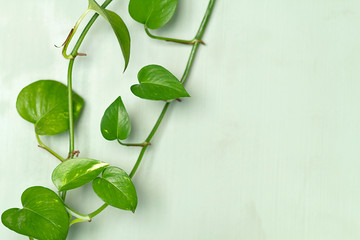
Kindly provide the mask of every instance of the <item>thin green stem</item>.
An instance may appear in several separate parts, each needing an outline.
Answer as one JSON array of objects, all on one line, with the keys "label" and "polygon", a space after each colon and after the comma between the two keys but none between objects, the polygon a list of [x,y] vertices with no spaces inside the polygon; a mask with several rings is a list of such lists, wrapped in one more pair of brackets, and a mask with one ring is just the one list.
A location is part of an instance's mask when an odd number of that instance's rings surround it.
[{"label": "thin green stem", "polygon": [[186,81],[187,80],[193,63],[195,56],[196,53],[199,46],[199,44],[197,41],[192,47],[190,54],[185,70],[181,79],[180,82],[184,85]]},{"label": "thin green stem", "polygon": [[29,240],[35,240],[31,237],[29,237]]},{"label": "thin green stem", "polygon": [[83,222],[89,222],[86,220],[81,219],[75,218],[77,219],[73,219],[69,224],[69,226],[70,228],[73,224]]},{"label": "thin green stem", "polygon": [[69,225],[70,226],[74,225],[73,224],[87,221],[88,223],[88,220],[86,220],[77,218],[73,220],[72,220]]},{"label": "thin green stem", "polygon": [[146,139],[145,142],[150,142],[160,125],[169,107],[171,103],[172,102],[167,102],[164,106],[162,111],[159,117],[152,130]]},{"label": "thin green stem", "polygon": [[[216,0],[210,0],[206,11],[195,38],[201,41],[201,37],[202,38],[205,31],[206,27],[208,23],[213,10],[214,6]],[[186,68],[183,75],[181,79],[181,83],[184,85],[186,82],[188,78],[189,73],[195,57],[195,55],[198,49],[199,44],[197,43],[195,43],[192,48]]]},{"label": "thin green stem", "polygon": [[172,38],[156,36],[150,33],[149,29],[145,26],[145,31],[146,33],[149,37],[154,39],[167,41],[172,42],[184,44],[192,45],[196,42],[201,42],[203,44],[205,43],[200,40],[195,39],[189,40],[185,40]]},{"label": "thin green stem", "polygon": [[210,0],[206,11],[204,16],[197,33],[195,37],[195,39],[201,40],[201,39],[203,35],[209,20],[213,10],[216,0]]},{"label": "thin green stem", "polygon": [[121,142],[118,138],[117,140],[120,145],[127,146],[132,146],[143,147],[147,145],[151,145],[151,144],[147,142],[139,143],[125,143]]},{"label": "thin green stem", "polygon": [[[164,107],[156,123],[148,136],[145,141],[146,142],[150,143],[151,141],[151,140],[159,127],[167,111],[169,106],[170,106],[171,102],[167,102]],[[134,176],[143,158],[145,152],[148,147],[148,145],[145,146],[144,145],[135,164],[129,176],[131,178]]]},{"label": "thin green stem", "polygon": [[65,191],[60,191],[59,194],[60,197],[64,202],[66,197],[67,192]]},{"label": "thin green stem", "polygon": [[67,84],[68,90],[68,99],[69,119],[69,157],[72,158],[73,158],[73,154],[75,146],[74,139],[74,120],[73,107],[73,103],[72,96],[73,98],[72,87],[72,71],[74,63],[74,59],[72,59],[69,61],[68,72],[68,80]]},{"label": "thin green stem", "polygon": [[100,213],[105,209],[107,208],[108,204],[106,203],[104,203],[101,207],[96,210],[88,215],[91,219],[93,218]]},{"label": "thin green stem", "polygon": [[73,209],[64,203],[65,207],[67,211],[70,215],[79,219],[85,220],[86,221],[90,221],[91,219],[92,218],[88,215],[85,215],[78,212]]},{"label": "thin green stem", "polygon": [[58,154],[51,149],[43,143],[40,139],[39,135],[37,134],[36,133],[36,137],[39,144],[39,147],[44,149],[46,150],[61,161],[62,163],[65,159],[63,158]]},{"label": "thin green stem", "polygon": [[[216,0],[210,0],[206,11],[204,16],[197,33],[194,39],[199,40],[194,42],[188,61],[182,77],[180,82],[184,85],[187,80],[192,66],[194,61],[195,55],[197,51],[199,45],[202,41],[201,40],[210,17]],[[145,141],[150,143],[157,130],[161,123],[166,113],[169,106],[170,106],[171,102],[167,102],[164,106],[162,111],[159,117],[153,128],[148,136]],[[135,174],[142,160],[146,150],[149,146],[144,146],[141,151],[137,160],[129,176],[130,176],[131,179]]]},{"label": "thin green stem", "polygon": [[131,177],[132,179],[135,174],[143,158],[145,152],[148,146],[143,146],[145,147],[142,147],[141,151],[135,164],[129,175],[130,179]]},{"label": "thin green stem", "polygon": [[89,221],[89,223],[92,219],[93,218],[100,213],[109,206],[107,203],[105,203],[96,210],[93,212],[87,215],[82,214],[76,211],[64,203],[66,209],[68,213],[72,216],[77,218],[70,222],[70,226],[76,223],[80,222]]}]

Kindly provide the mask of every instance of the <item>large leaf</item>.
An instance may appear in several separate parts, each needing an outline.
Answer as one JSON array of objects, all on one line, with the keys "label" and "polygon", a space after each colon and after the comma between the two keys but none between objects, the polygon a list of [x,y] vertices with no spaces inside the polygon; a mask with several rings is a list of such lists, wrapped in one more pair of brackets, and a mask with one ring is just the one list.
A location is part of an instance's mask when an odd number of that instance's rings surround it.
[{"label": "large leaf", "polygon": [[65,240],[69,229],[69,217],[61,199],[52,190],[42,187],[36,186],[38,187],[32,187],[25,190],[21,197],[21,201],[24,209],[14,208],[10,209],[4,212],[1,217],[3,224],[10,229],[20,234],[40,240]]},{"label": "large leaf", "polygon": [[95,11],[109,22],[117,38],[121,48],[125,62],[125,64],[124,71],[125,71],[128,65],[130,56],[130,35],[128,30],[125,24],[119,15],[118,15],[114,12],[103,8],[94,0],[89,0],[89,9],[91,9]]},{"label": "large leaf", "polygon": [[121,97],[118,97],[106,110],[102,118],[101,123],[101,132],[104,138],[108,140],[113,140],[117,139],[121,140],[125,139],[129,136],[131,129],[131,125],[129,116],[123,103]]},{"label": "large leaf", "polygon": [[178,0],[130,0],[129,7],[129,12],[132,18],[136,21],[145,24],[148,28],[152,29],[156,29],[161,27],[165,25],[173,16],[175,12],[177,5]]},{"label": "large leaf", "polygon": [[55,168],[52,174],[52,180],[54,184],[60,191],[64,191],[80,187],[88,183],[97,177],[109,164],[107,163],[92,159],[79,158],[77,159],[70,159],[62,163]]},{"label": "large leaf", "polygon": [[141,98],[153,100],[170,100],[185,97],[191,97],[177,78],[167,70],[161,66],[157,65],[148,65],[141,69],[138,74],[138,79],[140,84],[138,84],[131,86],[131,90],[133,94]]},{"label": "large leaf", "polygon": [[[52,80],[40,80],[27,86],[19,93],[16,104],[17,110],[21,117],[30,122],[35,124],[35,130],[38,135],[55,135],[65,131],[69,128],[68,98],[67,87],[62,83]],[[73,106],[75,120],[78,116],[85,101],[80,96],[73,92]]]},{"label": "large leaf", "polygon": [[130,210],[133,212],[135,211],[137,204],[137,196],[136,192],[135,187],[127,173],[123,170],[117,167],[109,167],[104,170],[101,179],[100,177],[96,178],[93,182],[93,188],[96,194],[106,203],[114,207],[125,210]]}]

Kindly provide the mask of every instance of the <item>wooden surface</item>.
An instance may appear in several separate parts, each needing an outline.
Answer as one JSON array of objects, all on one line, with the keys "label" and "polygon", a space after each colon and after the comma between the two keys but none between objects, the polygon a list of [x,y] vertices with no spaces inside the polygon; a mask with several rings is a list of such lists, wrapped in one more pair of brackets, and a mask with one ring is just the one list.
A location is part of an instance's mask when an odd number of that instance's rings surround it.
[{"label": "wooden surface", "polygon": [[[360,127],[360,27],[360,2],[356,0],[282,0],[234,1],[218,0],[211,21],[203,39],[207,45],[199,50],[187,87],[192,97],[172,106],[134,178],[139,198],[138,208],[135,214],[109,208],[91,222],[78,224],[72,228],[69,239],[186,240],[360,240]],[[50,180],[51,172],[59,162],[37,146],[32,125],[20,118],[15,109],[16,95],[26,85],[39,79],[54,79],[66,82],[67,62],[53,45],[62,43],[76,20],[86,8],[86,1],[31,1],[19,0],[15,1],[2,1],[0,27],[0,152],[0,211],[13,207],[21,207],[20,195],[28,186],[41,185],[55,189]],[[89,55],[76,61],[74,72],[74,88],[86,101],[86,107],[76,127],[76,148],[81,151],[81,156],[106,161],[130,171],[140,149],[123,147],[114,142],[107,142],[101,136],[99,128],[101,116],[108,105],[121,94],[132,120],[133,130],[130,141],[141,141],[147,135],[161,110],[162,103],[140,100],[130,94],[129,87],[136,82],[137,71],[146,64],[161,64],[180,77],[185,66],[190,47],[148,39],[142,28],[127,15],[127,1],[115,1],[109,8],[121,14],[130,29],[132,40],[132,54],[128,71],[122,75],[123,60],[115,38],[105,20],[97,21],[80,50]],[[175,18],[163,29],[153,32],[159,35],[183,38],[192,38],[201,20],[208,1],[180,0]],[[69,193],[67,202],[84,213],[91,212],[101,204],[89,186]],[[67,150],[67,133],[56,137],[44,137],[43,141],[65,156]],[[0,239],[25,239],[0,225]]]}]

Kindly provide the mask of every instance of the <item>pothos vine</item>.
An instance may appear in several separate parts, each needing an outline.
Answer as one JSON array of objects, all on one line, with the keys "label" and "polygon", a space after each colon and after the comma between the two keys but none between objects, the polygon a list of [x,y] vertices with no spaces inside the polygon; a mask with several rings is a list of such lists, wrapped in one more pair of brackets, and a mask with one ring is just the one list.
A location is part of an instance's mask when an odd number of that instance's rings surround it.
[{"label": "pothos vine", "polygon": [[[130,37],[128,29],[120,16],[106,8],[113,0],[106,0],[101,6],[94,0],[89,0],[88,9],[82,14],[69,34],[62,47],[62,54],[69,62],[67,80],[67,86],[54,80],[39,80],[23,88],[18,96],[16,106],[21,117],[34,124],[36,137],[40,147],[46,150],[62,162],[52,172],[52,180],[58,191],[57,193],[48,188],[37,186],[26,189],[21,196],[23,209],[15,208],[6,210],[1,217],[3,224],[10,229],[31,239],[46,240],[66,240],[71,225],[81,222],[89,221],[109,206],[124,210],[135,212],[137,204],[137,196],[135,187],[131,180],[134,176],[146,152],[168,109],[174,100],[179,100],[184,97],[190,97],[184,86],[188,78],[196,54],[200,44],[204,44],[202,38],[214,6],[215,0],[210,0],[201,24],[194,38],[190,40],[186,40],[163,37],[153,35],[149,30],[161,28],[171,19],[175,12],[178,0],[130,0],[128,9],[131,17],[136,21],[144,25],[145,32],[150,38],[184,44],[188,44],[192,46],[189,58],[183,74],[180,80],[162,66],[156,65],[149,65],[142,68],[138,74],[139,84],[135,84],[131,88],[132,93],[142,99],[165,101],[164,106],[154,126],[144,141],[140,143],[126,143],[122,141],[127,139],[131,131],[130,119],[121,97],[117,98],[105,111],[101,121],[101,132],[104,138],[110,141],[116,140],[119,144],[127,146],[137,146],[141,148],[139,155],[129,175],[119,167],[111,166],[105,162],[88,158],[78,158],[80,151],[75,151],[74,128],[74,121],[78,118],[84,103],[84,99],[74,92],[72,88],[72,74],[75,61],[78,57],[86,55],[78,52],[85,37],[93,24],[100,15],[109,22],[118,40],[124,59],[125,64],[124,72],[128,65],[130,57]],[[80,187],[92,181],[93,191],[104,201],[103,205],[89,214],[81,214],[66,203],[66,192]],[[69,130],[69,147],[68,156],[64,158],[43,143],[40,138],[41,135],[55,135]],[[68,47],[85,16],[92,11],[96,12],[84,28],[70,53],[68,53]]]}]

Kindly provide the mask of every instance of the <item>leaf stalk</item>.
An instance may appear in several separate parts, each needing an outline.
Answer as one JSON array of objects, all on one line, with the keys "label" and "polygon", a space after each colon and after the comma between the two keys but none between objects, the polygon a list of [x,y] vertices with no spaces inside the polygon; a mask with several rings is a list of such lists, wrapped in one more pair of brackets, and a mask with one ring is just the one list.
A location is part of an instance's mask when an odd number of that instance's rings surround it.
[{"label": "leaf stalk", "polygon": [[77,56],[72,54],[68,55],[67,53],[67,49],[72,39],[76,32],[82,21],[85,17],[90,11],[90,9],[87,9],[80,17],[76,23],[74,27],[70,32],[69,36],[67,38],[63,47],[62,53],[64,57],[64,58],[69,59],[73,59]]},{"label": "leaf stalk", "polygon": [[38,134],[36,134],[36,137],[39,144],[38,146],[43,149],[44,149],[57,158],[62,162],[66,159],[63,158],[58,154],[43,143],[40,138]]},{"label": "leaf stalk", "polygon": [[185,40],[172,38],[157,36],[150,33],[149,28],[145,26],[145,31],[147,35],[151,38],[159,40],[163,40],[165,41],[178,43],[183,44],[192,45],[196,42],[200,42],[200,43],[205,45],[205,43],[201,40],[195,39],[195,38],[191,40]]},{"label": "leaf stalk", "polygon": [[96,210],[93,212],[87,215],[82,214],[76,211],[64,203],[66,209],[68,213],[72,216],[76,218],[70,222],[70,226],[74,224],[79,222],[83,222],[86,221],[91,222],[92,218],[99,214],[100,213],[109,206],[107,203],[105,203]]},{"label": "leaf stalk", "polygon": [[132,146],[143,147],[148,145],[152,145],[151,144],[150,142],[136,143],[125,143],[121,142],[118,138],[117,140],[120,145],[127,146]]}]

